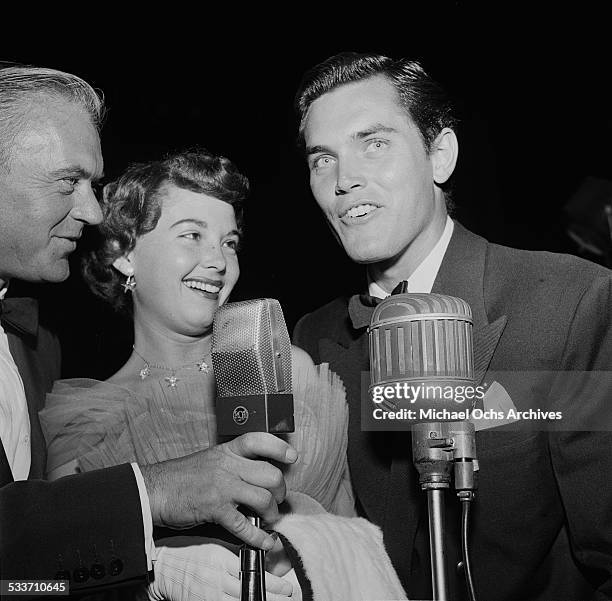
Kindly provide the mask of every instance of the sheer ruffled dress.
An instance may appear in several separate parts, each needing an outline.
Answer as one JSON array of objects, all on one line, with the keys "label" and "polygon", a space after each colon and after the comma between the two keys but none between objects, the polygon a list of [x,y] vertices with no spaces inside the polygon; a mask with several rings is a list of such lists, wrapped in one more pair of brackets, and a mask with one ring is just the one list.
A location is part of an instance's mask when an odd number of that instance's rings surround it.
[{"label": "sheer ruffled dress", "polygon": [[[181,375],[175,386],[151,374],[143,383],[143,392],[138,394],[115,384],[89,379],[58,380],[47,398],[46,405],[40,416],[48,447],[47,472],[51,473],[59,467],[76,460],[78,470],[87,471],[128,462],[147,464],[183,456],[206,448],[216,442],[216,423],[214,407],[214,377],[210,374],[195,371]],[[293,370],[293,384],[296,432],[288,435],[288,440],[299,452],[299,460],[286,470],[287,489],[304,493],[314,498],[330,512],[345,515],[353,515],[353,499],[350,487],[346,457],[348,413],[343,384],[325,365],[316,366],[300,363]]]}]

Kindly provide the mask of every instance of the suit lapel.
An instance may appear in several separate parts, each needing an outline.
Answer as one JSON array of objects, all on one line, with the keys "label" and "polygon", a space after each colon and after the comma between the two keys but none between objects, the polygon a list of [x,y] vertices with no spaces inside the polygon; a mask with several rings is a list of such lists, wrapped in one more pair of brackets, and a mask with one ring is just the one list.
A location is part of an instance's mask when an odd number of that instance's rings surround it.
[{"label": "suit lapel", "polygon": [[474,360],[474,381],[475,385],[480,385],[483,381],[495,351],[507,322],[506,315],[500,317],[492,323],[482,326],[474,331],[473,336]]},{"label": "suit lapel", "polygon": [[459,223],[455,222],[453,234],[433,286],[432,292],[459,297],[468,302],[471,308],[474,321],[474,331],[489,323],[485,306],[484,283],[484,277],[487,247],[487,241],[463,228]]},{"label": "suit lapel", "polygon": [[486,307],[486,299],[484,287],[487,250],[488,241],[470,232],[455,221],[453,234],[433,287],[432,292],[459,297],[468,302],[471,308],[474,324],[473,332],[474,346],[475,383],[480,384],[483,380],[507,321],[506,316],[499,316],[493,323],[489,323]]}]

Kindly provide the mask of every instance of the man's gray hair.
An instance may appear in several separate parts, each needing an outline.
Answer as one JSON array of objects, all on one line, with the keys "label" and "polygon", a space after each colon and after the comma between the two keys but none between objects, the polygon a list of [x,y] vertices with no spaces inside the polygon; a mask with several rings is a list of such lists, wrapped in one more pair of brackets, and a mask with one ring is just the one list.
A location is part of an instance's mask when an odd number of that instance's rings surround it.
[{"label": "man's gray hair", "polygon": [[7,165],[12,141],[23,125],[26,114],[32,103],[43,96],[61,99],[79,104],[90,116],[93,124],[99,132],[104,116],[104,101],[102,95],[95,91],[92,86],[76,75],[49,68],[20,65],[0,66],[0,165]]}]

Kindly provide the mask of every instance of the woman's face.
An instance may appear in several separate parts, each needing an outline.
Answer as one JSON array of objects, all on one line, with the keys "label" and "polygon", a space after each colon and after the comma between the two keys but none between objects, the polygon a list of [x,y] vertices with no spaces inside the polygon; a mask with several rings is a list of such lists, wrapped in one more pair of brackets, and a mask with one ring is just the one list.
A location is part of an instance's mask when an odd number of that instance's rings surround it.
[{"label": "woman's face", "polygon": [[135,247],[128,257],[134,270],[136,287],[133,291],[135,318],[158,330],[189,336],[199,336],[210,329],[216,308],[226,301],[239,276],[239,265],[236,251],[239,239],[234,210],[230,204],[210,196],[167,185],[162,191],[161,216],[155,229],[137,239]]}]

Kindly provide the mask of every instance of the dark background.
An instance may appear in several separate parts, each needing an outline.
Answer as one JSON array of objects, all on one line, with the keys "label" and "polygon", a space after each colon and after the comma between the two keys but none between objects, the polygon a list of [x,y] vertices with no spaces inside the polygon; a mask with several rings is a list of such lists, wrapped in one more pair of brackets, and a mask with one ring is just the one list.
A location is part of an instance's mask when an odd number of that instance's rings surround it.
[{"label": "dark background", "polygon": [[[0,42],[0,59],[45,65],[76,73],[104,92],[109,109],[102,136],[106,178],[113,179],[131,162],[154,159],[170,151],[198,145],[231,158],[251,180],[252,192],[246,208],[246,238],[241,257],[241,278],[232,298],[272,297],[280,299],[290,329],[304,313],[345,292],[360,291],[363,273],[344,258],[310,195],[305,164],[295,147],[296,122],[292,108],[293,96],[305,69],[341,50],[376,51],[397,57],[417,58],[452,94],[461,122],[459,129],[460,156],[454,180],[455,216],[469,228],[493,241],[517,247],[584,254],[566,235],[567,217],[564,208],[588,176],[612,181],[612,53],[606,13],[575,6],[539,8],[497,3],[493,9],[478,8],[463,2],[439,2],[430,8],[394,7],[389,3],[344,11],[332,23],[327,13],[332,5],[295,5],[295,13],[256,14],[222,18],[187,14],[161,19],[156,27],[129,24],[120,15],[99,33],[77,27],[68,17],[58,35],[26,35],[13,42]],[[55,320],[64,344],[64,376],[107,377],[124,362],[131,349],[131,325],[92,297],[81,282],[76,256],[71,279],[60,285],[35,289],[45,300],[47,314]],[[595,217],[601,206],[588,209],[586,198],[578,204]],[[603,257],[586,256],[602,263]]]}]

